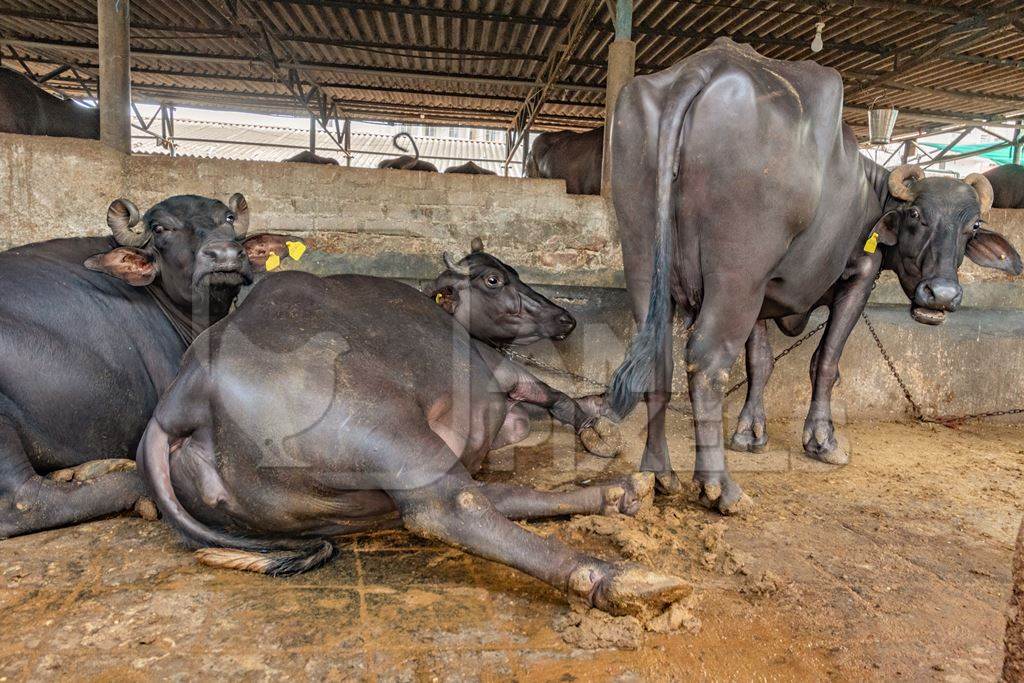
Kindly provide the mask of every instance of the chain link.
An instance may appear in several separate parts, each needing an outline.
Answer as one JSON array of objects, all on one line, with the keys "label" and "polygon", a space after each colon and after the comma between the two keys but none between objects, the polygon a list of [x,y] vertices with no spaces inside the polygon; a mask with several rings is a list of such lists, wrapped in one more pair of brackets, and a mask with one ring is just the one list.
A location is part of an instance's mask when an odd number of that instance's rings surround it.
[{"label": "chain link", "polygon": [[[913,419],[923,423],[938,424],[954,429],[965,422],[1003,416],[1024,414],[1024,407],[1012,408],[957,415],[925,415],[903,378],[897,369],[893,360],[881,340],[869,316],[864,310],[861,315],[882,357],[910,407]],[[552,373],[590,384],[600,389],[607,389],[607,384],[581,374],[569,371],[514,350],[507,346],[498,348],[506,357]],[[785,349],[774,356],[774,361],[778,361],[823,330],[827,324],[827,319],[802,336]],[[728,397],[748,382],[746,377],[727,390],[722,398]],[[690,412],[669,403],[666,407],[670,410],[685,414]],[[877,285],[877,274],[871,290]]]}]

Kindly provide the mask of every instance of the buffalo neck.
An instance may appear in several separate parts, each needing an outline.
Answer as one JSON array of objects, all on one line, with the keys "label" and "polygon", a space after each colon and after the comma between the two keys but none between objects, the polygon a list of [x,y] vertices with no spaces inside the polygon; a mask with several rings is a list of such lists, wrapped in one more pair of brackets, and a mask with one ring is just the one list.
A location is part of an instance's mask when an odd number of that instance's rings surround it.
[{"label": "buffalo neck", "polygon": [[883,166],[861,155],[866,178],[874,194],[878,200],[881,210],[879,216],[891,207],[890,205],[895,203],[896,199],[890,194],[888,187],[888,183],[890,172]]},{"label": "buffalo neck", "polygon": [[237,294],[237,288],[217,288],[204,298],[204,305],[185,307],[175,302],[160,285],[154,284],[145,288],[180,338],[186,345],[190,345],[199,334],[228,314]]}]

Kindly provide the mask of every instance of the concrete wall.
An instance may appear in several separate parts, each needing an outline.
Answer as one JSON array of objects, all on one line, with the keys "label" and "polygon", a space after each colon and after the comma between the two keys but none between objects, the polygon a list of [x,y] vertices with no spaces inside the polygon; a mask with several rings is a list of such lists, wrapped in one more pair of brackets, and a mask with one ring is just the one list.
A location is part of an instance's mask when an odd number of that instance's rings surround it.
[{"label": "concrete wall", "polygon": [[[438,274],[442,250],[465,251],[472,237],[481,235],[489,251],[518,268],[523,277],[576,313],[582,324],[566,343],[536,345],[528,351],[547,361],[604,382],[620,360],[633,325],[622,286],[621,261],[613,219],[602,198],[565,195],[563,182],[341,168],[313,165],[117,155],[97,142],[0,135],[0,248],[54,237],[106,233],[105,210],[112,197],[127,196],[143,210],[168,195],[194,193],[224,198],[237,191],[244,192],[255,212],[251,232],[270,231],[292,233],[312,239],[315,248],[301,266],[318,273],[357,272],[418,281]],[[1024,404],[1024,385],[1017,375],[1024,365],[1024,290],[1020,282],[966,263],[961,270],[966,306],[938,329],[912,323],[907,311],[908,303],[891,274],[882,277],[868,310],[911,390],[927,410],[942,413],[979,411]],[[891,418],[905,414],[905,400],[862,324],[853,333],[842,363],[843,382],[835,391],[837,412],[852,417]],[[772,417],[800,416],[805,412],[809,393],[806,369],[817,338],[780,361],[767,395]],[[993,211],[988,222],[1024,250],[1024,211]],[[773,329],[773,344],[778,351],[791,342]],[[742,364],[737,364],[732,378],[742,378]],[[685,379],[677,376],[677,389],[685,391]],[[577,382],[577,392],[595,387]]]}]

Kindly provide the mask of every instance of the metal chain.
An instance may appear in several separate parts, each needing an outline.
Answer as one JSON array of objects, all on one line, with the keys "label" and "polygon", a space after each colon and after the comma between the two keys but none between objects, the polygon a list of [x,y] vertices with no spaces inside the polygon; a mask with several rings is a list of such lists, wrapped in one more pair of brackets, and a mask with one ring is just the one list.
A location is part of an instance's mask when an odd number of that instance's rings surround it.
[{"label": "metal chain", "polygon": [[918,420],[923,420],[923,413],[920,407],[914,399],[911,394],[908,387],[897,370],[892,359],[883,345],[871,321],[866,312],[862,312],[861,315],[876,345],[912,410],[914,418]]},{"label": "metal chain", "polygon": [[[773,362],[777,361],[786,356],[806,341],[814,336],[823,329],[827,324],[827,319],[798,339],[788,347],[773,357]],[[726,391],[723,398],[726,398],[748,382],[748,376],[735,384]]]}]

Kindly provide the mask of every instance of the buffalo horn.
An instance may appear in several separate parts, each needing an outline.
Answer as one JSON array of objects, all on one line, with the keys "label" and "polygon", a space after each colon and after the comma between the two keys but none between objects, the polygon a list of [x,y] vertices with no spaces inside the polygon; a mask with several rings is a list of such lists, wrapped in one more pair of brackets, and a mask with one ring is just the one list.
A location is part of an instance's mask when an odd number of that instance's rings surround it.
[{"label": "buffalo horn", "polygon": [[971,186],[978,195],[982,213],[988,212],[993,207],[994,194],[992,186],[990,182],[984,175],[976,173],[971,173],[965,177],[964,182]]},{"label": "buffalo horn", "polygon": [[907,183],[907,179],[920,180],[925,177],[924,170],[919,166],[915,164],[906,164],[898,167],[891,172],[888,179],[888,187],[891,195],[903,201],[912,201],[915,195]]},{"label": "buffalo horn", "polygon": [[443,260],[447,269],[460,276],[469,276],[470,272],[469,266],[460,264],[449,252],[445,251],[443,254]]},{"label": "buffalo horn", "polygon": [[140,213],[136,206],[127,199],[120,198],[113,201],[108,208],[106,222],[118,244],[128,247],[142,247],[149,241],[152,235],[148,228],[144,226],[140,229],[132,229],[140,222]]}]

